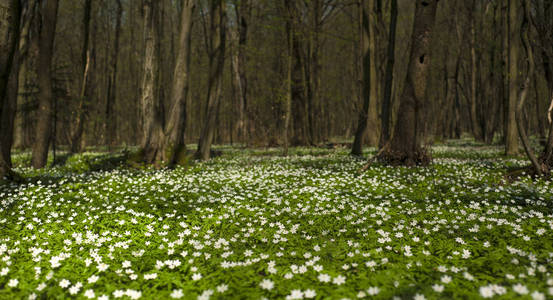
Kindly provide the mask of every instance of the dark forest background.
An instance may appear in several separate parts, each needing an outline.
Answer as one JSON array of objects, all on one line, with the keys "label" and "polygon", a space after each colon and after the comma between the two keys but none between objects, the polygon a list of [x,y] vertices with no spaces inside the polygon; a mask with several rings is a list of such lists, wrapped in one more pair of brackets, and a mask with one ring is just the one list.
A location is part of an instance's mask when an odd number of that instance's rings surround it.
[{"label": "dark forest background", "polygon": [[[553,3],[548,0],[458,0],[436,1],[386,0],[36,0],[23,1],[1,0],[2,63],[2,148],[4,164],[10,165],[9,152],[13,149],[33,149],[33,167],[44,167],[49,148],[79,152],[91,147],[113,150],[132,145],[139,145],[145,162],[159,164],[163,162],[176,163],[186,144],[198,143],[197,157],[209,159],[211,143],[259,146],[322,146],[338,140],[353,141],[352,152],[359,155],[363,146],[375,146],[385,150],[384,158],[406,164],[424,163],[424,145],[469,134],[482,143],[504,143],[508,155],[528,150],[523,139],[533,135],[546,146],[552,143],[550,118],[553,83]],[[551,165],[550,145],[536,160],[538,164]],[[400,145],[412,145],[404,139],[410,129],[414,147],[402,150],[389,139],[393,136]],[[409,113],[408,95],[411,88],[414,101]]]}]

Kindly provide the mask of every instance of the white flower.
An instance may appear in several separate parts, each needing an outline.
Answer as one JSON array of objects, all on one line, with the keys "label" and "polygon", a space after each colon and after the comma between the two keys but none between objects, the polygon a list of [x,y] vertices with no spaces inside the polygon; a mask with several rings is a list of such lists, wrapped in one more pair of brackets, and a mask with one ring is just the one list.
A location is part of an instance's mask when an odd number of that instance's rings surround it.
[{"label": "white flower", "polygon": [[88,289],[84,292],[84,296],[87,298],[91,299],[95,297],[95,294],[93,290],[92,289]]},{"label": "white flower", "polygon": [[203,276],[199,273],[195,273],[192,275],[192,279],[195,281],[200,280],[202,277]]},{"label": "white flower", "polygon": [[176,289],[178,290],[173,290],[171,294],[170,295],[171,298],[178,299],[182,298],[184,295],[182,290],[180,289]]},{"label": "white flower", "polygon": [[88,279],[88,283],[92,284],[98,282],[96,281],[100,278],[98,276],[94,275],[90,276]]},{"label": "white flower", "polygon": [[101,300],[109,300],[109,297],[107,295],[103,295],[101,296],[100,296],[96,299]]},{"label": "white flower", "polygon": [[316,292],[313,290],[309,289],[305,291],[304,292],[304,297],[307,298],[314,298],[316,296]]},{"label": "white flower", "polygon": [[130,268],[131,266],[131,262],[127,260],[126,260],[122,263],[122,267],[125,268]]},{"label": "white flower", "polygon": [[377,295],[380,291],[381,290],[377,287],[371,287],[367,289],[367,294],[371,296]]},{"label": "white flower", "polygon": [[217,292],[222,293],[223,293],[228,290],[228,285],[224,284],[222,284],[216,287]]},{"label": "white flower", "polygon": [[480,295],[484,298],[490,298],[494,296],[494,292],[492,288],[489,286],[483,286],[479,288]]},{"label": "white flower", "polygon": [[65,279],[64,279],[60,281],[59,286],[63,288],[66,288],[71,284],[69,280]]},{"label": "white flower", "polygon": [[110,265],[108,265],[104,263],[100,263],[99,265],[98,263],[97,269],[102,272],[107,270],[109,266]]},{"label": "white flower", "polygon": [[436,284],[432,286],[432,287],[434,291],[439,293],[443,292],[444,288],[444,287],[445,286]]},{"label": "white flower", "polygon": [[424,295],[420,294],[416,294],[413,299],[416,300],[424,300],[426,299]]},{"label": "white flower", "polygon": [[537,291],[534,291],[531,295],[533,300],[545,300],[545,296],[544,294]]},{"label": "white flower", "polygon": [[445,275],[441,277],[441,282],[445,284],[447,284],[451,282],[452,278],[449,276],[447,275]]},{"label": "white flower", "polygon": [[13,288],[17,287],[18,283],[19,283],[18,279],[11,279],[10,281],[9,279],[8,286]]},{"label": "white flower", "polygon": [[139,299],[141,296],[142,295],[140,291],[133,290],[129,289],[127,289],[126,294],[129,298],[134,299]]},{"label": "white flower", "polygon": [[274,285],[274,284],[271,280],[267,279],[265,279],[260,283],[260,287],[263,289],[269,290],[273,289]]},{"label": "white flower", "polygon": [[38,291],[42,291],[45,287],[46,288],[47,285],[45,283],[41,283],[37,286],[36,290]]},{"label": "white flower", "polygon": [[74,285],[69,288],[69,292],[71,295],[75,295],[76,294],[80,291],[81,287],[79,284],[76,284]]},{"label": "white flower", "polygon": [[327,274],[322,273],[318,275],[318,280],[321,282],[327,283],[331,281],[331,277]]},{"label": "white flower", "polygon": [[287,296],[286,299],[303,299],[303,292],[300,290],[292,290],[290,295]]},{"label": "white flower", "polygon": [[333,279],[333,283],[339,285],[344,284],[346,281],[346,277],[342,276],[343,275],[339,275]]},{"label": "white flower", "polygon": [[514,291],[519,294],[524,295],[529,293],[527,287],[521,284],[515,284],[517,285],[513,285],[513,291]]}]

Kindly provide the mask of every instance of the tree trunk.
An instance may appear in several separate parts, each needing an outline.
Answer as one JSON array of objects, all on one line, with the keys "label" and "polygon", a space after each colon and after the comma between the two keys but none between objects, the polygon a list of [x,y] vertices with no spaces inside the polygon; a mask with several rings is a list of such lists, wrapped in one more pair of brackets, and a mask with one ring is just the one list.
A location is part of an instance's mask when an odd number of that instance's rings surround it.
[{"label": "tree trunk", "polygon": [[544,171],[548,171],[546,166],[544,169],[536,157],[530,145],[523,122],[523,110],[528,91],[530,87],[531,79],[534,74],[535,69],[535,65],[533,53],[533,50],[530,44],[529,38],[530,24],[529,26],[530,18],[530,13],[529,0],[524,0],[524,13],[523,24],[521,27],[522,42],[527,56],[527,71],[526,78],[518,96],[518,100],[516,108],[516,121],[518,133],[525,151],[532,164],[534,170],[536,174],[541,176]]},{"label": "tree trunk", "polygon": [[209,72],[207,97],[206,118],[202,129],[197,151],[197,157],[203,160],[210,159],[210,152],[214,134],[215,133],[217,113],[221,96],[224,64],[225,44],[226,6],[224,0],[210,0],[210,26],[208,54],[209,58]]},{"label": "tree trunk", "polygon": [[367,128],[366,132],[367,136],[367,140],[366,144],[370,146],[378,146],[380,131],[379,109],[380,95],[380,84],[381,80],[379,70],[378,40],[377,31],[377,20],[381,17],[377,8],[376,0],[368,1],[368,14],[370,14],[368,20],[368,29],[369,31],[368,38],[370,62],[369,64],[370,88],[370,97]]},{"label": "tree trunk", "polygon": [[360,35],[360,47],[362,50],[363,71],[362,72],[362,98],[363,100],[362,109],[359,114],[359,117],[351,154],[359,156],[362,155],[362,151],[368,123],[370,105],[371,97],[371,88],[376,88],[371,86],[371,58],[369,44],[368,40],[370,32],[369,28],[370,24],[369,17],[366,7],[362,2],[358,2],[359,9]]},{"label": "tree trunk", "polygon": [[157,161],[161,161],[161,152],[158,145],[161,143],[163,132],[162,104],[158,96],[157,89],[159,73],[158,57],[160,54],[158,25],[159,27],[158,1],[154,0],[145,0],[143,4],[144,24],[144,34],[145,48],[143,64],[143,73],[141,103],[142,125],[142,139],[141,143],[143,158],[146,163],[151,163]]},{"label": "tree trunk", "polygon": [[470,97],[470,110],[469,108],[472,132],[476,140],[481,141],[483,140],[483,134],[480,126],[478,120],[477,110],[478,100],[478,74],[479,70],[478,65],[478,60],[477,56],[478,54],[476,49],[477,45],[476,30],[476,0],[473,0],[470,16],[471,20],[470,19],[471,49],[471,74]]},{"label": "tree trunk", "polygon": [[117,125],[115,116],[113,114],[117,96],[117,85],[118,63],[119,49],[120,43],[121,25],[123,10],[121,0],[117,0],[117,14],[114,45],[111,55],[111,74],[109,75],[108,90],[105,111],[104,127],[105,143],[109,148],[113,143],[116,136]]},{"label": "tree trunk", "polygon": [[387,54],[387,59],[385,75],[385,83],[383,97],[381,105],[381,125],[380,148],[384,147],[390,138],[390,123],[392,88],[394,71],[395,55],[395,43],[398,11],[397,0],[391,0],[390,21],[389,35],[388,39]]},{"label": "tree trunk", "polygon": [[171,109],[168,121],[166,125],[162,151],[162,160],[170,166],[172,166],[179,163],[186,153],[186,149],[184,139],[184,135],[186,124],[186,117],[187,111],[186,106],[187,98],[189,93],[190,71],[191,37],[193,22],[193,14],[197,0],[184,0],[181,13],[177,53],[175,64],[171,94]]},{"label": "tree trunk", "polygon": [[236,27],[238,43],[237,48],[235,62],[235,71],[237,74],[237,87],[238,111],[238,120],[237,124],[238,140],[242,142],[248,142],[248,118],[248,84],[246,70],[246,50],[248,39],[248,28],[251,17],[251,5],[250,0],[241,0],[239,4],[235,6],[235,9],[237,21]]},{"label": "tree trunk", "polygon": [[14,88],[10,86],[10,76],[14,75],[12,71],[13,64],[19,38],[19,30],[20,12],[19,1],[13,0],[0,0],[0,152],[0,180],[12,176],[11,165],[11,142],[13,134],[13,116],[15,112],[15,98],[10,96],[7,88]]},{"label": "tree trunk", "polygon": [[509,89],[508,102],[505,107],[507,111],[506,115],[505,142],[506,155],[516,155],[519,151],[519,146],[516,119],[516,109],[519,87],[519,67],[518,67],[520,47],[519,39],[520,35],[519,13],[520,9],[518,0],[509,0],[509,7],[509,70],[508,83]]},{"label": "tree trunk", "polygon": [[91,53],[89,45],[90,39],[90,29],[92,5],[92,0],[86,0],[84,4],[83,17],[82,23],[83,27],[82,36],[81,61],[82,65],[81,70],[82,81],[79,96],[79,105],[75,122],[75,128],[72,134],[71,141],[70,150],[73,154],[81,151],[81,145],[84,127],[85,119],[87,115],[87,102],[91,101],[87,99],[89,95],[88,90],[89,75],[88,73],[90,69],[90,57]]},{"label": "tree trunk", "polygon": [[418,164],[429,164],[430,158],[421,146],[422,139],[420,135],[423,130],[422,126],[425,118],[425,101],[430,63],[430,48],[437,7],[439,0],[416,0],[415,16],[411,41],[412,43],[408,68],[407,77],[400,101],[397,120],[394,131],[394,135],[391,142],[390,148],[383,152],[380,158],[390,163],[412,166]]},{"label": "tree trunk", "polygon": [[35,138],[35,142],[33,146],[32,161],[33,168],[42,168],[46,166],[48,154],[48,150],[51,138],[53,93],[52,78],[51,72],[55,33],[57,20],[58,0],[50,0],[41,4],[40,15],[42,25],[38,37],[38,44],[39,50],[36,64],[37,70],[37,79],[39,90],[37,97],[39,105],[37,113],[37,118]]},{"label": "tree trunk", "polygon": [[284,126],[283,139],[284,147],[283,154],[288,156],[289,140],[289,131],[291,118],[292,102],[292,78],[293,58],[294,46],[293,48],[294,25],[293,15],[291,9],[291,0],[284,0],[287,12],[286,23],[287,47],[287,61],[286,94],[285,107]]}]

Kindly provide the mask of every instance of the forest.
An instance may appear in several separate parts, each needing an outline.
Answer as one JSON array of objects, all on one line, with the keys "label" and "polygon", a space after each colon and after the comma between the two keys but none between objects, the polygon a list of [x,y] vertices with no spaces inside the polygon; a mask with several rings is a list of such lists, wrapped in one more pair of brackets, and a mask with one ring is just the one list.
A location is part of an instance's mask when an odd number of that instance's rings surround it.
[{"label": "forest", "polygon": [[553,296],[553,0],[0,0],[0,298],[10,299],[373,299],[546,299]]}]

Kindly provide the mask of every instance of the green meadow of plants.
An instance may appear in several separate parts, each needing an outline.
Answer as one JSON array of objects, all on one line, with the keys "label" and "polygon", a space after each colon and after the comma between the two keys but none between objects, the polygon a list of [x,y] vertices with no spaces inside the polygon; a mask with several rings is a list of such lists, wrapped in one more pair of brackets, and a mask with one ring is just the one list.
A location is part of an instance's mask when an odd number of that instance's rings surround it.
[{"label": "green meadow of plants", "polygon": [[124,154],[87,153],[60,157],[62,163],[47,170],[36,171],[29,168],[29,153],[15,154],[16,169],[23,177],[23,184],[7,183],[0,185],[0,299],[417,299],[545,299],[553,297],[553,182],[521,176],[515,182],[505,178],[506,170],[526,165],[523,158],[501,156],[501,148],[456,144],[449,144],[432,148],[434,162],[427,168],[390,167],[374,163],[363,173],[358,172],[367,162],[349,156],[347,149],[296,148],[289,157],[281,157],[279,149],[241,150],[229,147],[218,148],[223,155],[204,163],[191,161],[188,166],[173,170],[127,167]]}]

